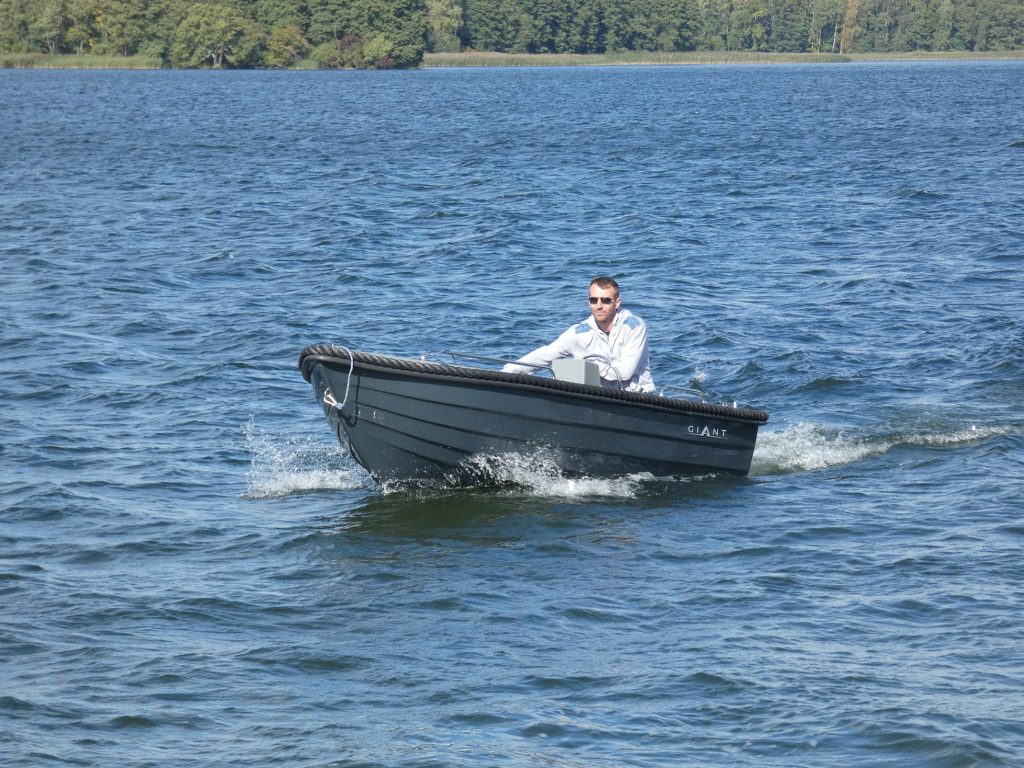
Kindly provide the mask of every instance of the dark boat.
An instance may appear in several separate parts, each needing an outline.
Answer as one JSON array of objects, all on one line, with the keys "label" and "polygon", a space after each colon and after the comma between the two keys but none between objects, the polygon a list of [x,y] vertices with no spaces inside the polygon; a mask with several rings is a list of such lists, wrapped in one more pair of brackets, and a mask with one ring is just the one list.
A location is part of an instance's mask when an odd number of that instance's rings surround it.
[{"label": "dark boat", "polygon": [[302,350],[298,364],[340,440],[377,482],[436,480],[452,483],[480,481],[479,458],[545,453],[566,476],[613,477],[645,472],[658,477],[718,474],[748,474],[759,426],[769,419],[764,411],[711,404],[696,399],[626,391],[532,375],[363,353],[332,345],[311,345]]}]

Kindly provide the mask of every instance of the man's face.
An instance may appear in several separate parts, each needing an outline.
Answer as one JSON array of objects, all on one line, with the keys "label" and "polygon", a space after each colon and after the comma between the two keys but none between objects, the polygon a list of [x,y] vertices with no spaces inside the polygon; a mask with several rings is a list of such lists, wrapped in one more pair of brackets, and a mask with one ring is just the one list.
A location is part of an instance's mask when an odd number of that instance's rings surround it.
[{"label": "man's face", "polygon": [[591,285],[589,291],[590,308],[595,321],[602,326],[612,320],[620,304],[620,300],[614,288],[602,288],[596,285]]}]

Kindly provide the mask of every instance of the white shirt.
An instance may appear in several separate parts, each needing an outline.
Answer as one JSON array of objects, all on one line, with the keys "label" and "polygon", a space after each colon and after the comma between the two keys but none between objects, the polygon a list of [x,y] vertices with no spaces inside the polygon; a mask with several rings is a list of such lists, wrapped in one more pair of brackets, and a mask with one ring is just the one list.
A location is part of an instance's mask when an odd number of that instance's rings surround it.
[{"label": "white shirt", "polygon": [[532,373],[540,366],[549,366],[553,360],[567,357],[582,358],[595,355],[608,360],[594,359],[599,367],[603,385],[615,389],[649,392],[656,389],[650,372],[646,324],[627,309],[619,309],[615,314],[610,332],[606,333],[600,329],[592,316],[585,321],[569,328],[552,343],[534,350],[513,363],[504,366],[503,371],[511,373]]}]

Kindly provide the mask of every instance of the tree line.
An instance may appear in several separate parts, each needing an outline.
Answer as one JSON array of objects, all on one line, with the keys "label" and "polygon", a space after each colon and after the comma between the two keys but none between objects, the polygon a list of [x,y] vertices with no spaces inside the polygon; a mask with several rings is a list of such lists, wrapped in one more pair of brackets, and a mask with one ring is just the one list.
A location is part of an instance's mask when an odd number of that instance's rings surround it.
[{"label": "tree line", "polygon": [[853,53],[922,51],[991,51],[1024,49],[1024,0],[214,0],[0,0],[0,53],[92,54],[122,56],[145,55],[174,67],[289,67],[294,66],[378,68],[417,66],[426,51],[448,52],[468,50],[526,53],[618,53],[634,51],[733,51]]}]

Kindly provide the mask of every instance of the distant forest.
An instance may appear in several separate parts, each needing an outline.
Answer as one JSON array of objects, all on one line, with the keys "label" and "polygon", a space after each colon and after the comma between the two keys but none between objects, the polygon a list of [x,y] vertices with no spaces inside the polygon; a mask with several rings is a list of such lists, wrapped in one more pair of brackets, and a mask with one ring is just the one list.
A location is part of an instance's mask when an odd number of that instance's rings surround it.
[{"label": "distant forest", "polygon": [[0,0],[0,53],[86,54],[112,56],[146,56],[173,67],[337,67],[376,68],[417,66],[425,51],[448,52],[467,50],[524,53],[616,53],[636,51],[719,51],[880,53],[912,51],[995,51],[1024,49],[1024,0],[225,0],[205,3],[186,0]]}]

